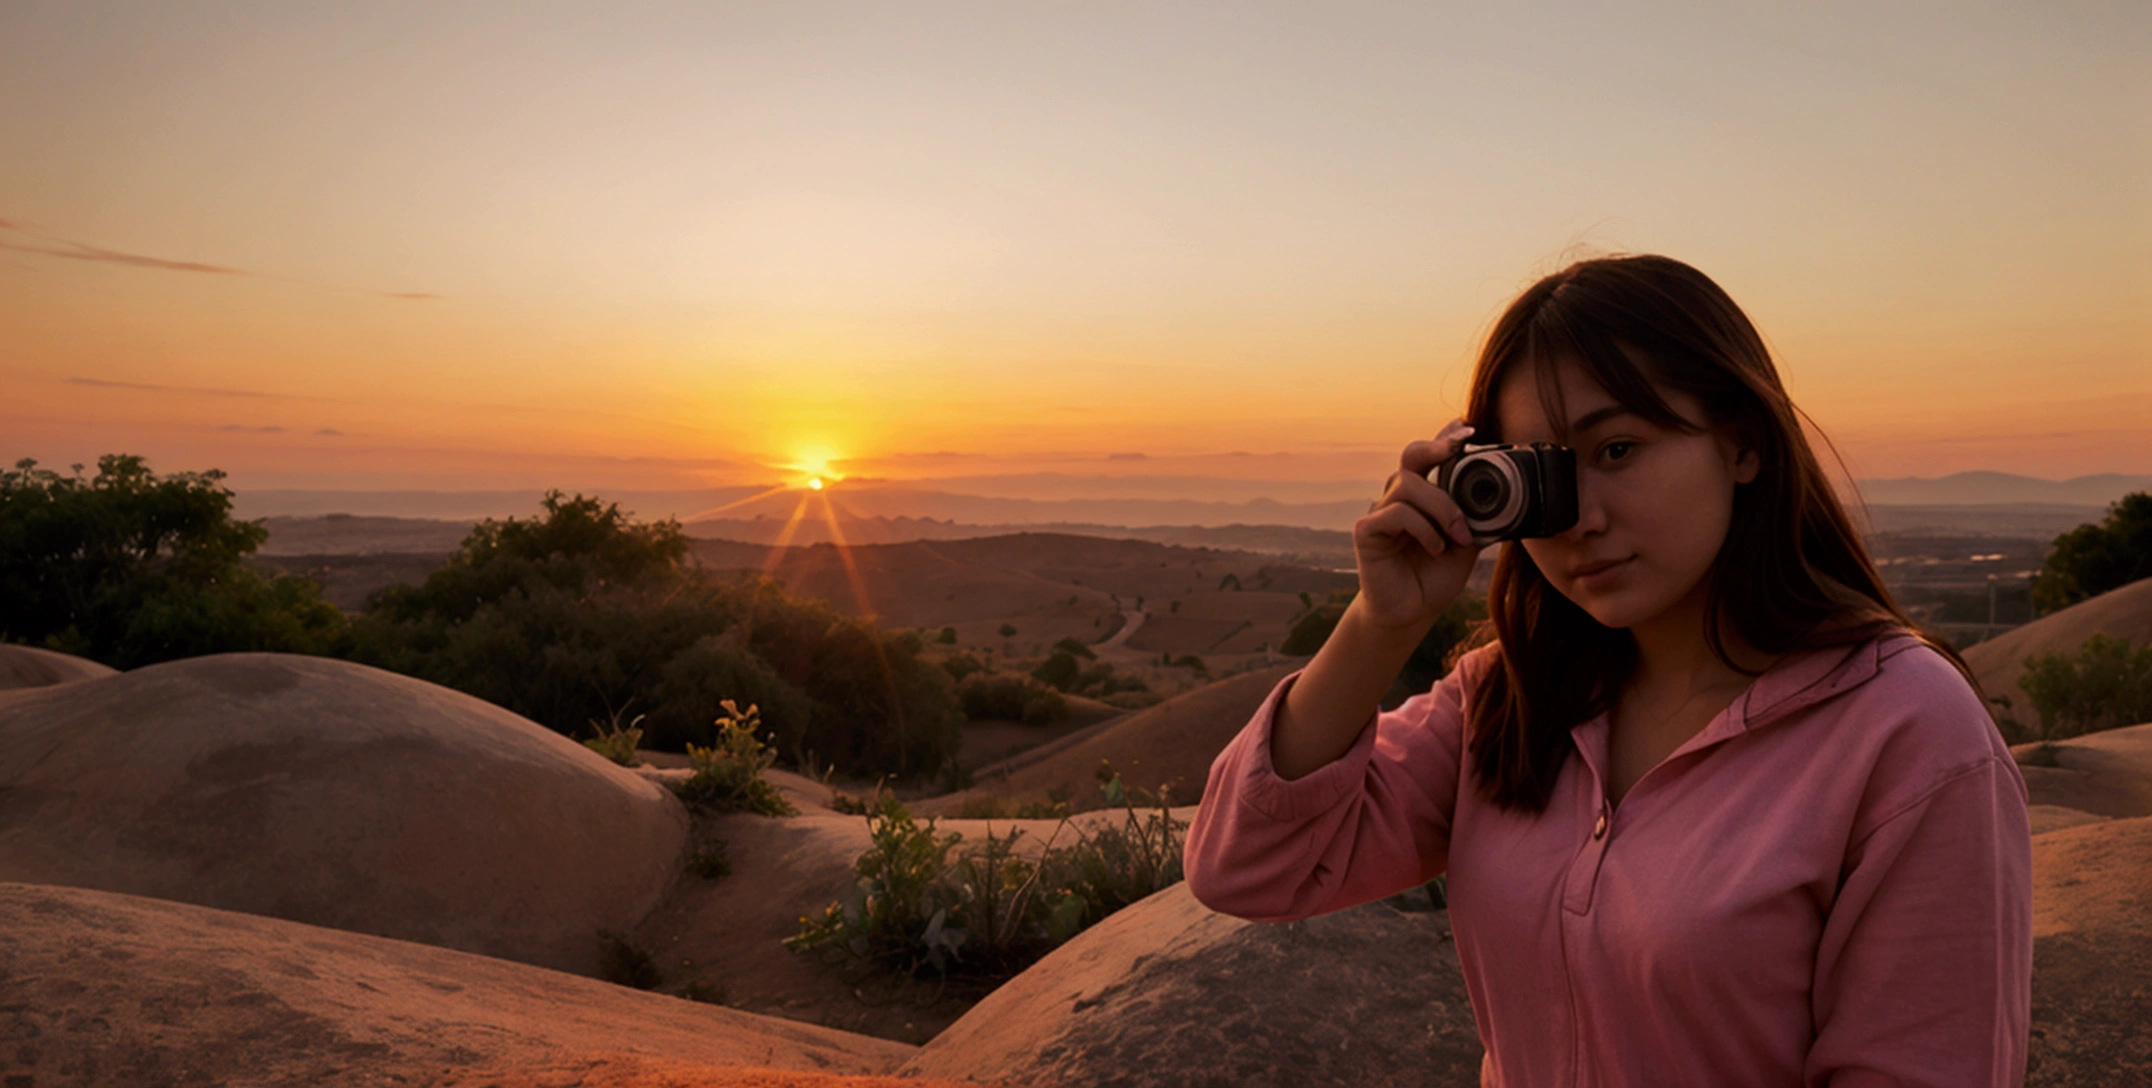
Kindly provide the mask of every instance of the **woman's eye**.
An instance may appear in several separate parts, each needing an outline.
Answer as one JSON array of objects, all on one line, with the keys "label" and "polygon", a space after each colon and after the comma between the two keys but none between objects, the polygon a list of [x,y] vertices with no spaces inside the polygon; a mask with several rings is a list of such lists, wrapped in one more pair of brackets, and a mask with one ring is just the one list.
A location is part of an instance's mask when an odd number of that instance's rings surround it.
[{"label": "woman's eye", "polygon": [[1618,461],[1625,460],[1636,443],[1624,441],[1608,442],[1602,449],[1602,453],[1609,461]]}]

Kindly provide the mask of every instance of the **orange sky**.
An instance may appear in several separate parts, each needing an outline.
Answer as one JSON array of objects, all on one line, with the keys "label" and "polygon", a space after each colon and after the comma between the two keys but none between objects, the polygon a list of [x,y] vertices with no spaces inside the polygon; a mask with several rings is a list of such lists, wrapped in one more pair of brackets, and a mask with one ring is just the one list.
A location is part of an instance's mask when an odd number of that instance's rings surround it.
[{"label": "orange sky", "polygon": [[1157,475],[1367,483],[1460,408],[1478,335],[1521,285],[1586,249],[1659,250],[1698,264],[1744,304],[1776,348],[1790,389],[1863,478],[1994,469],[2047,477],[2152,470],[2152,83],[2152,19],[2141,4],[1832,7],[1456,13],[1425,5],[1234,6],[937,4],[616,6],[542,15],[525,6],[235,4],[213,14],[168,5],[65,3],[0,8],[0,456],[60,464],[126,449],[165,469],[223,467],[245,487],[676,487],[775,480],[810,459],[877,476]]}]

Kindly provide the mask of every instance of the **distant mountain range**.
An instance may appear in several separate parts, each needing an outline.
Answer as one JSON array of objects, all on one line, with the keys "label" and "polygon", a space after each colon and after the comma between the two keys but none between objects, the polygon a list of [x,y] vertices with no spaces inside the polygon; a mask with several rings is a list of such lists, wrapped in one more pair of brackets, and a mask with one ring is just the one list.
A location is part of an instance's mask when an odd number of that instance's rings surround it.
[{"label": "distant mountain range", "polygon": [[[1302,501],[1247,496],[1262,485],[1252,481],[1181,478],[1181,493],[1233,496],[1215,500],[1157,497],[1155,480],[1131,484],[1130,492],[1152,492],[1141,497],[1096,497],[1104,484],[1086,480],[1082,497],[1013,497],[1007,493],[1016,477],[965,483],[1002,494],[967,494],[935,489],[935,482],[847,481],[811,497],[804,522],[817,521],[824,498],[839,518],[940,523],[973,527],[1283,526],[1335,531],[1348,530],[1375,495],[1372,482],[1366,496],[1309,501],[1307,497],[1344,490],[1349,484],[1284,483],[1278,489]],[[2056,516],[2078,516],[2084,508],[2100,508],[2133,491],[2152,491],[2152,475],[2103,474],[2058,481],[1993,472],[1967,472],[1933,479],[1914,477],[1861,481],[1860,495],[1870,507],[1963,507],[2036,504],[2074,509],[2052,511]],[[532,515],[539,510],[539,491],[330,491],[282,489],[238,492],[235,503],[239,516],[249,518],[343,514],[455,520]],[[645,519],[678,518],[685,522],[789,520],[807,492],[763,486],[681,491],[606,491],[602,497]],[[1042,494],[1071,493],[1067,481],[1031,480]]]},{"label": "distant mountain range", "polygon": [[1872,505],[1906,505],[1911,506],[2037,503],[2106,506],[2131,492],[2152,491],[2152,475],[2105,474],[2082,476],[2059,481],[1985,471],[1959,473],[1937,478],[1910,477],[1862,480],[1858,486],[1865,501]]}]

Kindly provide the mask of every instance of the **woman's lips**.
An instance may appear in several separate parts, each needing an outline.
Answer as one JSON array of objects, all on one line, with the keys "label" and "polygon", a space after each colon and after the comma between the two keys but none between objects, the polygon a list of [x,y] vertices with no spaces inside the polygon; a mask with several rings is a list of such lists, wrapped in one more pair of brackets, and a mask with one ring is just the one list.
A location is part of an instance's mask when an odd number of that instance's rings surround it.
[{"label": "woman's lips", "polygon": [[1619,580],[1626,571],[1631,558],[1620,560],[1589,573],[1575,576],[1574,581],[1577,586],[1587,589],[1601,589]]}]

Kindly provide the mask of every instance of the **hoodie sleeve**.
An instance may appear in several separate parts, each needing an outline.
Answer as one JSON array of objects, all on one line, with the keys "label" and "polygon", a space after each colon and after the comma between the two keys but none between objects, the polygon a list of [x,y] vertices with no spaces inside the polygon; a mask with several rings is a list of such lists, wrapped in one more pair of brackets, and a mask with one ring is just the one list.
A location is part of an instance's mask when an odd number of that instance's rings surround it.
[{"label": "hoodie sleeve", "polygon": [[1250,720],[1212,763],[1204,793],[1184,847],[1184,868],[1191,892],[1210,909],[1255,921],[1293,920],[1343,909],[1417,886],[1445,870],[1462,763],[1465,675],[1471,654],[1429,691],[1412,697],[1393,711],[1374,714],[1344,755],[1300,778],[1289,781],[1275,774],[1269,742],[1276,711],[1300,673],[1282,679]]},{"label": "hoodie sleeve", "polygon": [[1841,889],[1830,911],[1818,951],[1812,999],[1816,1036],[1808,1056],[1805,1083],[1847,1088],[1918,1085],[2016,1088],[2026,1075],[2031,969],[2031,850],[2026,787],[2004,752],[1960,768],[1867,832],[1848,854]]}]

